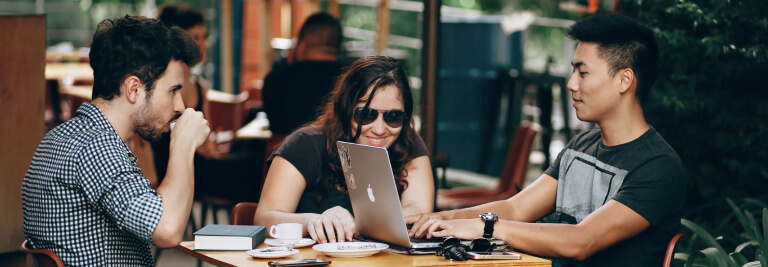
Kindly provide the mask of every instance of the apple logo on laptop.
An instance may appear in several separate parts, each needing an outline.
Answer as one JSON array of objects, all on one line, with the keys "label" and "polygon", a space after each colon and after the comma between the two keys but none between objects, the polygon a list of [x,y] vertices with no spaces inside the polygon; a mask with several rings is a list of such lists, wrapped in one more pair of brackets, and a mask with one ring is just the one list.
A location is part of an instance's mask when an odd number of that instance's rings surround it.
[{"label": "apple logo on laptop", "polygon": [[369,198],[371,202],[375,202],[375,197],[374,197],[372,188],[371,187],[369,183],[367,190]]}]

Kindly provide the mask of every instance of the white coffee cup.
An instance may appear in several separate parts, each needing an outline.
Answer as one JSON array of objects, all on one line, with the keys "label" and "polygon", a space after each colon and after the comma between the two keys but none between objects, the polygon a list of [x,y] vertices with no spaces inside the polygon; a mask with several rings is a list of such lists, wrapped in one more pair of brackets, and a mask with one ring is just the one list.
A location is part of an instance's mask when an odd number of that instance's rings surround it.
[{"label": "white coffee cup", "polygon": [[283,223],[279,224],[270,226],[270,236],[279,240],[293,240],[297,241],[302,238],[302,224],[296,223]]}]

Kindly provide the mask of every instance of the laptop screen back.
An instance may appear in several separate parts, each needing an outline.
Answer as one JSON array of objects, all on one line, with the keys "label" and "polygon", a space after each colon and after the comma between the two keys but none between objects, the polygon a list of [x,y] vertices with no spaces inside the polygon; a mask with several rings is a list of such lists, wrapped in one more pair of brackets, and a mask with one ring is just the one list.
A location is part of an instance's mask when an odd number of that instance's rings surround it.
[{"label": "laptop screen back", "polygon": [[337,141],[339,155],[355,217],[358,232],[367,237],[404,247],[411,247],[398,193],[387,150],[385,148],[368,146],[352,143]]}]

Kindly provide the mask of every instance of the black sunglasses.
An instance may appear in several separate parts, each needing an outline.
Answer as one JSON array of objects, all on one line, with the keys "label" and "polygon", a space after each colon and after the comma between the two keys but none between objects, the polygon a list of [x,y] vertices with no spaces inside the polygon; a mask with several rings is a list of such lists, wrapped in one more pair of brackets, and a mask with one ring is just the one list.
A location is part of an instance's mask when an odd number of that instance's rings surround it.
[{"label": "black sunglasses", "polygon": [[[353,113],[353,120],[357,123],[364,125],[367,125],[375,121],[381,111],[374,109],[356,108]],[[383,112],[383,118],[385,122],[389,127],[396,128],[402,127],[404,123],[405,119],[405,112],[400,110],[391,110]]]},{"label": "black sunglasses", "polygon": [[448,237],[441,243],[440,247],[436,252],[436,256],[443,256],[448,259],[457,260],[464,260],[468,259],[466,253],[467,251],[478,252],[488,252],[493,249],[493,245],[490,239],[481,237],[475,239],[471,242],[469,246],[463,245],[461,242],[461,240],[455,237]]},{"label": "black sunglasses", "polygon": [[[469,250],[475,252],[487,252],[491,250],[493,246],[491,240],[487,238],[480,237],[471,241],[468,247]],[[441,247],[445,248],[446,247],[452,245],[457,245],[461,244],[461,239],[454,237],[448,237],[441,243]]]}]

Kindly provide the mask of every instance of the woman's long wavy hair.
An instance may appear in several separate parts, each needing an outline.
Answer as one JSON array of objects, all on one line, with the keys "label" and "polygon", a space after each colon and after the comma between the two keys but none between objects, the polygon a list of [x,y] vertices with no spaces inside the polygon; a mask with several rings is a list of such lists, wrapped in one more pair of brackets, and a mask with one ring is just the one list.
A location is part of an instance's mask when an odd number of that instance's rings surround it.
[{"label": "woman's long wavy hair", "polygon": [[[347,189],[336,145],[336,141],[356,142],[360,134],[361,128],[352,129],[351,123],[354,109],[358,101],[366,100],[366,109],[375,95],[378,89],[386,86],[393,85],[400,90],[406,115],[400,134],[388,149],[389,156],[399,193],[403,192],[408,186],[406,164],[415,158],[416,149],[414,145],[417,135],[413,127],[413,98],[406,74],[394,58],[383,56],[372,56],[360,59],[352,63],[338,79],[324,107],[321,108],[321,114],[312,124],[322,128],[326,136],[326,148],[327,152],[326,163],[330,168],[332,175],[320,178],[321,190],[326,193],[337,192],[346,193]],[[366,92],[372,87],[371,96],[366,99]]]}]

